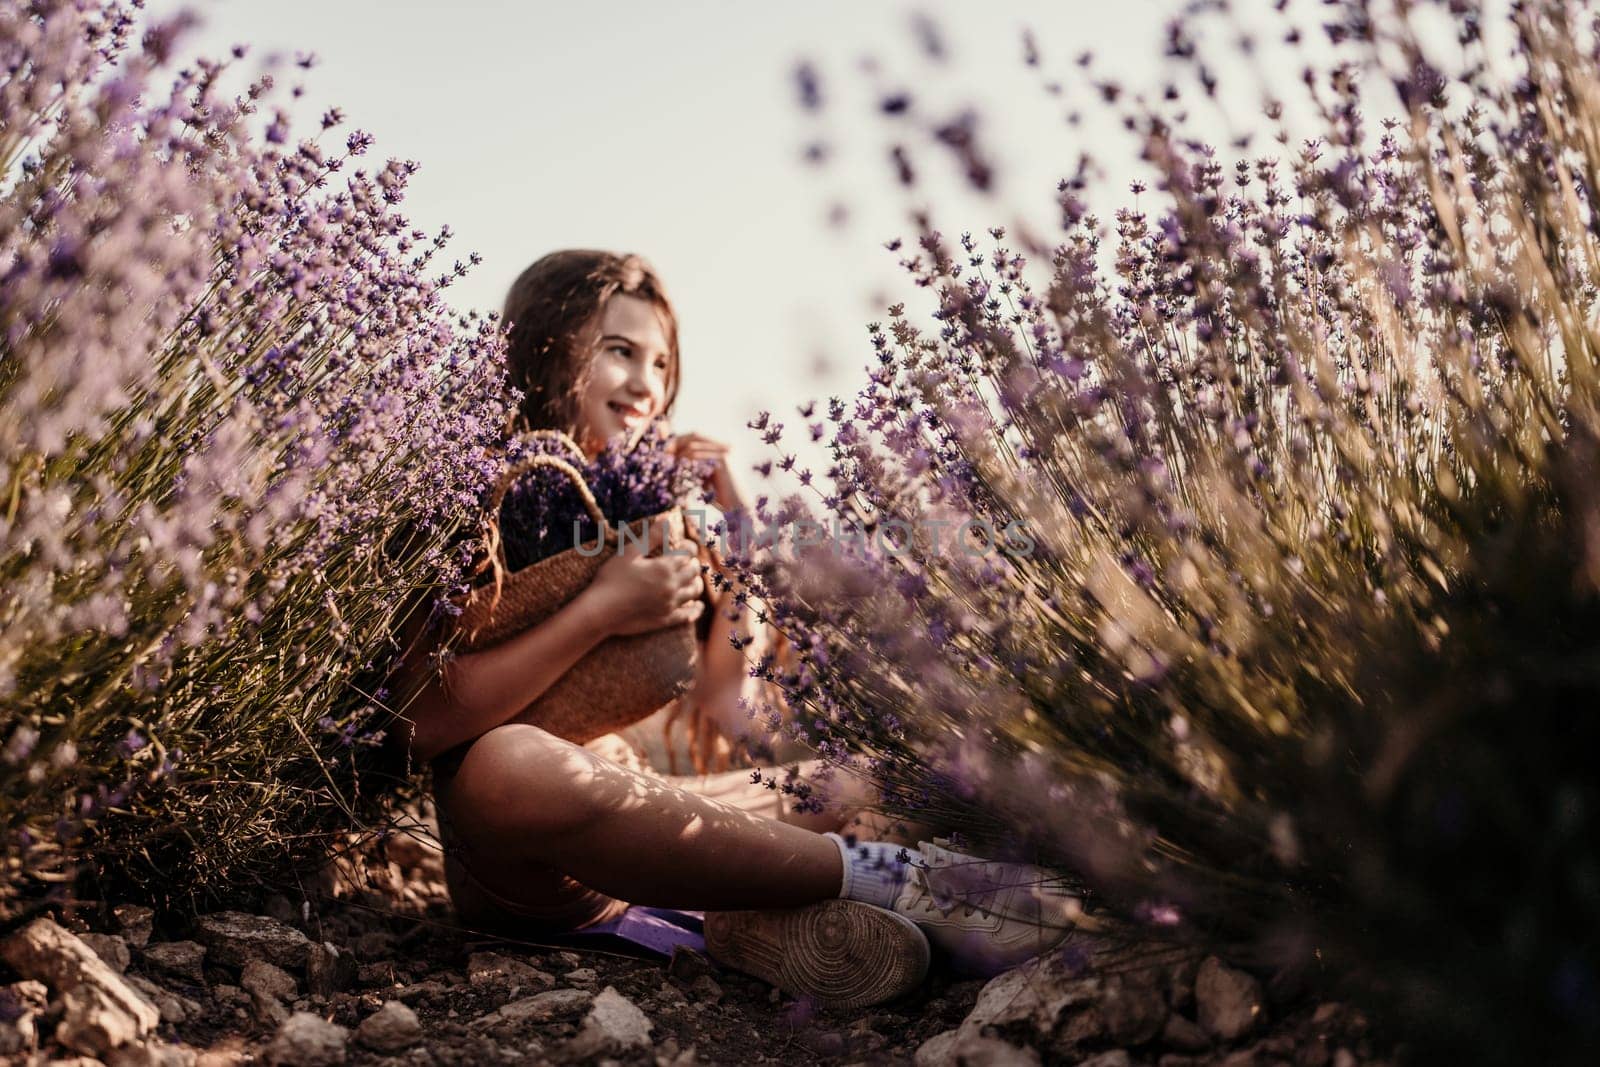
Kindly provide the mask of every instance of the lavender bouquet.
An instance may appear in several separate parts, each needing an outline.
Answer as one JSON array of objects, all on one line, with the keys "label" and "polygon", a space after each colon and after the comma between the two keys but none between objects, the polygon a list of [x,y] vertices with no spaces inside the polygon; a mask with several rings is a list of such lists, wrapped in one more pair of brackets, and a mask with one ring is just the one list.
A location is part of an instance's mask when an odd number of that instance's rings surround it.
[{"label": "lavender bouquet", "polygon": [[[635,443],[616,442],[578,468],[610,526],[614,527],[652,516],[685,503],[702,473],[695,464],[680,461],[667,449],[671,439],[664,420],[656,420]],[[578,545],[592,545],[602,533],[579,496],[569,476],[548,466],[527,472],[506,492],[498,518],[508,569],[514,572]],[[538,453],[567,457],[565,452],[537,438],[522,449],[519,460]]]}]

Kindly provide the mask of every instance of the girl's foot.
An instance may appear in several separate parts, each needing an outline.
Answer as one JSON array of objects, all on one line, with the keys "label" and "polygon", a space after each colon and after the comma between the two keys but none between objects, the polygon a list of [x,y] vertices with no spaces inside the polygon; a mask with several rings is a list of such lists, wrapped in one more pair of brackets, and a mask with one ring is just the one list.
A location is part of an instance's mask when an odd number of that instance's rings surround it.
[{"label": "girl's foot", "polygon": [[820,1007],[840,1009],[861,1008],[890,1000],[917,988],[927,975],[930,953],[928,941],[918,926],[905,916],[861,902],[840,899],[787,910],[706,912],[704,929],[708,951],[719,962],[759,978],[795,996],[807,998]]},{"label": "girl's foot", "polygon": [[938,841],[921,843],[909,856],[907,876],[893,904],[893,911],[910,919],[964,971],[994,975],[1059,946],[1074,931],[1094,933],[1103,925],[1084,912],[1080,896],[1071,890],[1060,876],[1035,866],[1011,862],[983,860],[948,849]]},{"label": "girl's foot", "polygon": [[921,842],[915,850],[884,842],[862,842],[826,833],[839,846],[844,863],[843,896],[892,910],[916,923],[934,946],[947,953],[960,970],[994,975],[1058,946],[1073,930],[1092,931],[1099,925],[1083,911],[1082,902],[1061,877],[1036,866],[1005,861],[984,860],[953,851],[941,841]]}]

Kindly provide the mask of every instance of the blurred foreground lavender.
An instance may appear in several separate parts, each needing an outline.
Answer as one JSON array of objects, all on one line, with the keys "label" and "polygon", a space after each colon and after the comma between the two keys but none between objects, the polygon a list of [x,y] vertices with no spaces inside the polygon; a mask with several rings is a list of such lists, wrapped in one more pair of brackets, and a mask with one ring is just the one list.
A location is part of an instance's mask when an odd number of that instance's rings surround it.
[{"label": "blurred foreground lavender", "polygon": [[[881,784],[884,809],[966,834],[983,849],[1027,851],[1079,872],[1096,900],[1152,936],[1210,940],[1288,975],[1349,978],[1430,1061],[1566,1062],[1600,1035],[1600,798],[1592,765],[1600,744],[1600,463],[1600,38],[1585,4],[1517,4],[1510,56],[1484,45],[1474,4],[1404,14],[1348,2],[1317,12],[1356,59],[1306,84],[1325,127],[1293,157],[1225,164],[1173,121],[1135,112],[1157,204],[1116,214],[1114,250],[1082,202],[1083,173],[1060,186],[1063,237],[1039,272],[1003,243],[925,232],[901,262],[937,302],[931,334],[900,306],[870,332],[878,360],[856,401],[800,412],[835,457],[827,479],[762,518],[827,525],[826,543],[756,560],[749,575],[800,653],[792,665],[767,664],[796,708],[789,730],[841,766]],[[1358,88],[1387,81],[1398,91],[1402,118],[1367,128]],[[753,425],[781,447],[782,427],[763,414]],[[1180,23],[1171,54],[1193,54]]]},{"label": "blurred foreground lavender", "polygon": [[379,688],[401,616],[460,578],[450,539],[495,471],[503,410],[500,346],[491,322],[456,320],[440,294],[463,265],[432,279],[426,273],[443,240],[412,229],[396,210],[414,163],[357,168],[371,137],[330,133],[342,118],[330,110],[319,137],[294,143],[284,113],[258,114],[272,81],[264,75],[235,98],[221,90],[231,65],[201,61],[164,75],[184,22],[136,28],[125,4],[29,0],[0,5],[0,544],[0,916],[82,872],[178,899],[321,853],[331,830],[364,811],[358,772],[376,755],[386,692]]}]

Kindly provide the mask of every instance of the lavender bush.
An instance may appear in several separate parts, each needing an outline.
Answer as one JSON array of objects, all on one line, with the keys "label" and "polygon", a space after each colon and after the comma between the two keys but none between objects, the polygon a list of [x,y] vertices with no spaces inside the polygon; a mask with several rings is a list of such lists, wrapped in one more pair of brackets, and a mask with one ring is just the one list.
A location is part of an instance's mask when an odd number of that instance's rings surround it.
[{"label": "lavender bush", "polygon": [[376,755],[389,695],[382,685],[400,625],[461,579],[456,530],[497,470],[504,405],[500,345],[492,321],[456,319],[441,293],[465,265],[428,276],[445,238],[412,229],[397,209],[415,163],[360,164],[372,139],[329,111],[317,136],[295,141],[263,75],[234,97],[221,89],[244,54],[169,71],[186,20],[138,27],[127,4],[26,0],[0,5],[0,510],[0,914],[86,873],[159,898],[214,892],[320,850],[335,826],[367,809],[358,774]]},{"label": "lavender bush", "polygon": [[[1083,169],[1059,187],[1062,234],[1038,271],[998,231],[951,240],[926,225],[901,262],[934,305],[931,331],[901,305],[869,330],[876,359],[857,398],[799,412],[834,464],[761,519],[828,526],[827,543],[741,556],[746,578],[798,650],[794,663],[763,662],[794,710],[751,709],[767,728],[789,730],[845,771],[872,776],[889,812],[961,831],[980,850],[1023,852],[1077,872],[1096,903],[1148,937],[1199,939],[1286,975],[1346,977],[1432,1061],[1566,1062],[1600,1036],[1600,795],[1595,784],[1600,623],[1600,344],[1594,308],[1600,277],[1600,32],[1586,4],[1514,4],[1509,55],[1485,45],[1476,4],[1400,5],[1383,15],[1350,1],[1317,12],[1349,61],[1305,82],[1323,129],[1292,154],[1228,162],[1186,135],[1178,109],[1125,111],[1157,180],[1108,227],[1085,210]],[[1397,118],[1369,128],[1359,89],[1386,82],[1398,92]],[[1186,22],[1168,40],[1214,89]],[[936,148],[976,159],[975,134],[953,141],[934,125]],[[753,425],[781,448],[784,428],[764,414]]]}]

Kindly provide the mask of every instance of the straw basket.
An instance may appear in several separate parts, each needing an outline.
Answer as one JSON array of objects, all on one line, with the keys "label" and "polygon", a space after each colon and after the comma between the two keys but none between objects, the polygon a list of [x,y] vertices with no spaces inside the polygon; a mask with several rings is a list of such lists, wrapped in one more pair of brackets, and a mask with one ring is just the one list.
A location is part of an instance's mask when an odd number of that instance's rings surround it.
[{"label": "straw basket", "polygon": [[[695,623],[684,623],[641,634],[611,636],[595,647],[514,718],[580,744],[638,722],[684,693],[694,678],[698,652]],[[506,492],[519,477],[544,466],[567,476],[602,533],[596,544],[566,550],[508,574],[502,542],[493,538],[493,554],[499,565],[497,583],[473,589],[460,603],[463,609],[456,621],[460,652],[479,651],[499,644],[546,620],[589,585],[599,568],[618,551],[619,531],[605,517],[581,473],[571,461],[541,454],[516,465],[503,476],[491,497],[489,515],[497,517]],[[666,518],[667,548],[700,547],[680,508],[674,508],[624,525],[636,531]],[[580,464],[585,459],[565,434],[545,433],[561,442]],[[638,552],[637,541],[629,535],[627,549]]]}]

